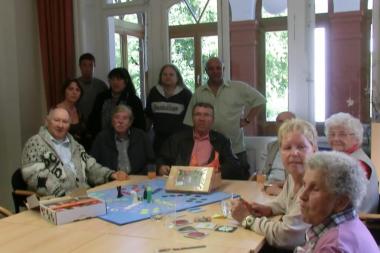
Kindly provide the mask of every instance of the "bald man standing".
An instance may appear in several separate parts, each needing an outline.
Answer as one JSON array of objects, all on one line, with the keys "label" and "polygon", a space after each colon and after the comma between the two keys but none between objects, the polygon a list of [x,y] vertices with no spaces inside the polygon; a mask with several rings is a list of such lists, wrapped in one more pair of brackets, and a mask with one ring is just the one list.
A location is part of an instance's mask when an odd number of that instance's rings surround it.
[{"label": "bald man standing", "polygon": [[57,108],[51,110],[46,118],[46,124],[40,128],[39,133],[30,138],[25,145],[22,155],[22,175],[30,190],[37,192],[41,196],[49,195],[62,196],[76,188],[87,188],[113,180],[125,180],[127,176],[124,171],[115,172],[98,164],[94,158],[88,155],[83,147],[78,143],[74,139],[68,132],[70,124],[70,117],[68,112],[62,108]]}]

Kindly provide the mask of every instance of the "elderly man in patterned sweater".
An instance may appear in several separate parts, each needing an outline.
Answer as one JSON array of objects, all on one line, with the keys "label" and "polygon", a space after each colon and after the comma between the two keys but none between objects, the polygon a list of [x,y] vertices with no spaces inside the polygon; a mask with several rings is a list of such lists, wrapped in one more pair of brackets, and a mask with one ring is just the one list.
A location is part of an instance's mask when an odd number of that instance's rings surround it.
[{"label": "elderly man in patterned sweater", "polygon": [[61,108],[51,109],[46,119],[46,126],[41,127],[38,134],[30,138],[25,145],[22,156],[22,175],[30,190],[32,190],[43,196],[48,195],[62,196],[76,188],[81,187],[87,188],[104,183],[111,180],[124,180],[128,177],[124,172],[120,171],[116,172],[109,169],[98,164],[94,158],[88,155],[83,147],[75,141],[68,131],[70,124],[70,117],[68,112]]}]

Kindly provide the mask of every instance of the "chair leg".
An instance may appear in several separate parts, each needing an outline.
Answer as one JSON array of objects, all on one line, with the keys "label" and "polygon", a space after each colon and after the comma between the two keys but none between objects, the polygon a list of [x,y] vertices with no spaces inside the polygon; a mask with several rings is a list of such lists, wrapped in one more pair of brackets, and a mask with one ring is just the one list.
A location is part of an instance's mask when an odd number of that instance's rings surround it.
[{"label": "chair leg", "polygon": [[15,213],[19,213],[20,211],[19,203],[18,203],[19,201],[17,200],[17,196],[14,195],[16,194],[12,193],[13,200],[15,209]]}]

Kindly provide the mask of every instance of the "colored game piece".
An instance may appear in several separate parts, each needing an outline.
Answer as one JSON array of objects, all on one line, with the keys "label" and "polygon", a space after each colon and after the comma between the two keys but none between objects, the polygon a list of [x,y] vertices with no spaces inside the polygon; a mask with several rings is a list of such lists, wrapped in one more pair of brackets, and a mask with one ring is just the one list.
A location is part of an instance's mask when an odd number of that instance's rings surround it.
[{"label": "colored game piece", "polygon": [[147,187],[144,187],[143,198],[145,201],[147,198]]},{"label": "colored game piece", "polygon": [[148,203],[151,203],[152,201],[152,189],[149,185],[147,188],[147,198],[146,198]]},{"label": "colored game piece", "polygon": [[138,198],[137,194],[134,190],[130,190],[132,191],[130,192],[132,197],[132,203],[137,203],[138,202]]},{"label": "colored game piece", "polygon": [[123,195],[121,191],[121,186],[117,186],[117,198],[119,198],[123,197]]}]

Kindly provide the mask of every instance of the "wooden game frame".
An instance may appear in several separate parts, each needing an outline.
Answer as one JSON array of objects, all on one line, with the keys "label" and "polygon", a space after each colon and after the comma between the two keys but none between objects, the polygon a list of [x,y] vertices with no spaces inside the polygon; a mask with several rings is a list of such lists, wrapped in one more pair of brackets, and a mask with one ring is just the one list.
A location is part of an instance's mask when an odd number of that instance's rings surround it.
[{"label": "wooden game frame", "polygon": [[173,192],[185,192],[206,193],[210,192],[220,185],[221,181],[221,177],[220,173],[215,173],[214,168],[210,167],[183,166],[182,166],[172,166],[170,172],[169,176],[166,183],[166,190]]}]

